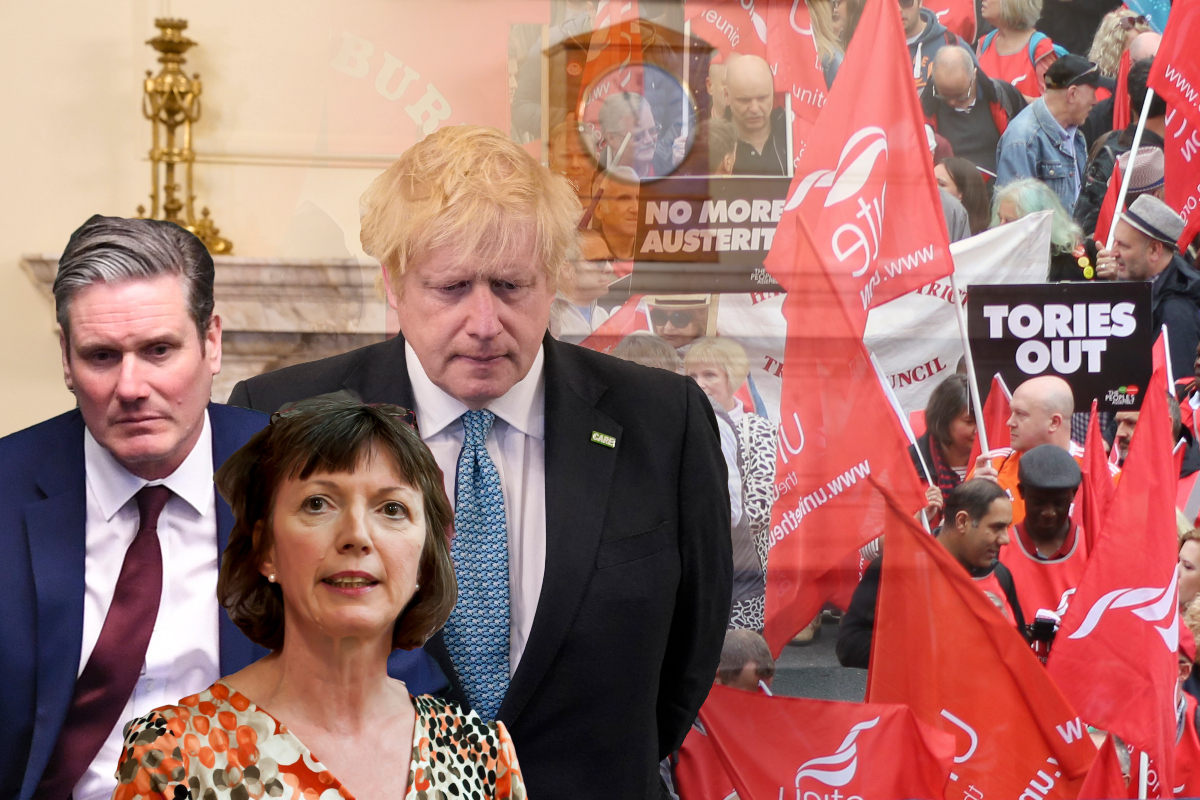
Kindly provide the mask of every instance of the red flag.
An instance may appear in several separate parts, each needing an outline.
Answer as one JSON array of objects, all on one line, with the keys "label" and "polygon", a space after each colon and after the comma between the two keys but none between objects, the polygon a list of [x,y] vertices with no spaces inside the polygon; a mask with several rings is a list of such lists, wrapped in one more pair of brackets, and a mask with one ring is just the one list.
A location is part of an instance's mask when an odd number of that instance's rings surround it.
[{"label": "red flag", "polygon": [[1102,434],[1099,429],[1097,403],[1094,398],[1092,405],[1081,466],[1082,478],[1081,487],[1076,499],[1076,520],[1083,528],[1088,553],[1094,552],[1098,537],[1112,502],[1115,489]]},{"label": "red flag", "polygon": [[1114,162],[1113,171],[1109,179],[1105,195],[1098,213],[1097,221],[1093,237],[1097,243],[1107,243],[1110,229],[1116,216],[1116,205],[1122,179],[1122,173],[1119,162]]},{"label": "red flag", "polygon": [[1165,201],[1185,219],[1185,229],[1177,243],[1182,251],[1200,234],[1200,180],[1200,124],[1171,108],[1166,117],[1166,136],[1164,142],[1164,161]]},{"label": "red flag", "polygon": [[802,0],[773,0],[765,8],[767,34],[766,57],[775,75],[774,87],[777,93],[791,95],[791,106],[794,114],[793,133],[794,156],[798,159],[805,150],[819,116],[828,99],[828,89],[813,30],[807,3]]},{"label": "red flag", "polygon": [[507,0],[503,3],[472,3],[472,13],[457,15],[452,27],[446,24],[448,14],[444,3],[363,2],[326,4],[324,19],[313,10],[304,15],[321,34],[308,40],[304,25],[287,33],[300,53],[314,48],[320,53],[327,35],[334,49],[319,80],[315,72],[304,79],[315,93],[324,85],[324,102],[296,103],[289,106],[288,138],[301,150],[359,157],[365,154],[403,152],[440,127],[473,123],[509,130],[511,102],[506,87],[510,27],[519,23],[544,24],[550,22],[550,9],[545,0]]},{"label": "red flag", "polygon": [[[911,83],[911,66],[897,4],[889,0],[867,0],[859,26],[873,36],[856,36],[851,43],[818,128],[809,141],[792,184],[784,218],[803,215],[814,234],[817,248],[847,306],[856,333],[864,331],[867,309],[946,276],[953,271],[946,228],[924,129],[924,118]],[[796,272],[798,266],[793,259],[795,227],[780,223],[765,266],[789,292],[799,287]]]},{"label": "red flag", "polygon": [[1016,629],[937,540],[922,531],[902,508],[889,502],[883,565],[867,686],[867,702],[908,703],[918,718],[956,736],[956,759],[945,797],[1008,797],[1073,798],[1096,753],[1084,725]]},{"label": "red flag", "polygon": [[922,0],[922,7],[931,10],[942,24],[948,29],[962,38],[967,45],[976,41],[976,16],[974,3],[970,0]]},{"label": "red flag", "polygon": [[1078,800],[1112,800],[1129,797],[1129,791],[1112,736],[1108,735],[1101,746],[1098,754],[1079,791]]},{"label": "red flag", "polygon": [[776,800],[780,797],[822,798],[836,791],[840,797],[867,797],[880,800],[941,797],[953,764],[954,737],[919,721],[912,711],[903,705],[878,705],[768,696],[715,685],[698,715],[742,800]]},{"label": "red flag", "polygon": [[[765,636],[775,654],[814,617],[831,593],[842,586],[842,564],[881,532],[886,506],[876,489],[865,480],[868,476],[889,487],[914,513],[924,505],[924,493],[907,451],[908,440],[886,397],[858,330],[854,329],[810,247],[794,257],[816,267],[806,290],[789,293],[782,308],[788,325],[781,403],[781,419],[775,485],[779,494],[772,511],[766,590]],[[804,230],[792,239],[799,244],[810,242],[803,218],[787,220]]]},{"label": "red flag", "polygon": [[[1177,672],[1178,608],[1175,569],[1177,548],[1174,505],[1176,478],[1166,397],[1167,383],[1164,367],[1156,367],[1147,387],[1137,427],[1112,504],[1081,581],[1062,624],[1048,662],[1048,670],[1089,723],[1112,732],[1150,755],[1163,774],[1172,775],[1176,725],[1174,698]],[[1154,348],[1161,351],[1165,343],[1160,337]],[[1164,796],[1169,796],[1170,786],[1163,785]]]},{"label": "red flag", "polygon": [[752,4],[748,10],[737,0],[688,0],[684,11],[691,24],[691,33],[716,47],[722,61],[727,62],[731,53],[751,54],[766,58],[767,53],[766,36],[767,31],[765,19],[755,12]]},{"label": "red flag", "polygon": [[1113,96],[1114,100],[1112,122],[1114,131],[1121,132],[1130,124],[1131,118],[1130,96],[1128,90],[1128,73],[1130,66],[1130,58],[1129,51],[1127,48],[1122,54],[1119,63],[1116,86]]},{"label": "red flag", "polygon": [[675,790],[681,800],[727,800],[737,789],[718,755],[712,740],[701,722],[697,721],[689,732],[677,755],[673,771]]},{"label": "red flag", "polygon": [[[990,450],[994,453],[1010,447],[1010,432],[1007,422],[1011,415],[1010,403],[1011,393],[999,373],[995,373],[990,390],[985,401],[982,418],[977,417],[976,422],[986,433]],[[968,462],[969,471],[973,471],[976,460],[982,453],[981,437],[977,435]]]},{"label": "red flag", "polygon": [[[1148,79],[1149,86],[1166,100],[1170,109],[1165,150],[1166,202],[1186,217],[1187,226],[1178,243],[1181,249],[1185,248],[1200,230],[1200,213],[1195,212],[1200,199],[1200,136],[1196,133],[1200,125],[1200,52],[1195,45],[1200,39],[1200,3],[1195,0],[1181,0],[1174,4]],[[1182,119],[1172,121],[1176,111]]]},{"label": "red flag", "polygon": [[583,67],[580,90],[584,95],[581,99],[584,103],[582,121],[598,129],[599,110],[605,98],[617,92],[643,93],[641,30],[637,0],[600,0],[596,13],[587,57]]},{"label": "red flag", "polygon": [[1173,6],[1148,78],[1148,85],[1167,101],[1168,105],[1180,111],[1196,126],[1200,126],[1200,53],[1195,45],[1200,39],[1200,3],[1195,0],[1179,0]]},{"label": "red flag", "polygon": [[584,347],[601,353],[610,353],[617,344],[632,333],[639,331],[651,331],[642,295],[633,295],[590,335],[579,344]]}]

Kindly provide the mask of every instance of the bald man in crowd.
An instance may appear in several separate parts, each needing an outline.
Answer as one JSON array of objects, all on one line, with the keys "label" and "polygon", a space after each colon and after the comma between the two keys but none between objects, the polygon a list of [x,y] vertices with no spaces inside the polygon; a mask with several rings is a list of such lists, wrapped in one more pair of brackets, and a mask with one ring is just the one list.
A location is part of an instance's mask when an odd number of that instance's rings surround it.
[{"label": "bald man in crowd", "polygon": [[1047,375],[1029,379],[1020,385],[1013,394],[1010,404],[1011,414],[1007,422],[1010,434],[1010,448],[994,448],[990,454],[980,455],[971,477],[993,480],[1006,490],[1013,501],[1013,525],[1020,524],[1025,519],[1025,505],[1019,490],[1019,467],[1022,454],[1041,445],[1054,445],[1068,452],[1078,462],[1082,461],[1083,449],[1070,439],[1070,421],[1075,405],[1072,390],[1068,383],[1060,377]]},{"label": "bald man in crowd", "polygon": [[921,92],[921,104],[927,123],[950,143],[956,156],[962,157],[993,174],[996,169],[996,147],[1010,120],[1026,106],[1026,100],[1012,84],[991,78],[978,68],[971,52],[963,46],[953,45],[939,48],[932,63],[932,78]]},{"label": "bald man in crowd", "polygon": [[734,175],[765,175],[782,176],[787,174],[790,155],[788,151],[784,108],[774,108],[773,74],[765,59],[754,55],[742,55],[729,65],[726,72],[725,93],[728,107],[727,112],[737,131],[738,140],[733,170]]}]

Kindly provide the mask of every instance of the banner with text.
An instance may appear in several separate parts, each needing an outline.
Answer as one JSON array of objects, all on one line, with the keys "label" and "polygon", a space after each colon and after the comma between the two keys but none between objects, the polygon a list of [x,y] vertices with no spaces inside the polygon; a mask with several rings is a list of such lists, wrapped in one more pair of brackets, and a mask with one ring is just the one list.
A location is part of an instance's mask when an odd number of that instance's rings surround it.
[{"label": "banner with text", "polygon": [[[897,398],[906,412],[923,410],[931,392],[947,375],[952,374],[963,355],[962,340],[958,328],[949,278],[943,278],[869,311],[864,341],[878,359]],[[971,284],[1032,283],[1045,279],[1048,271],[1052,213],[1047,211],[1029,215],[1017,221],[951,244],[950,250],[955,266],[955,276],[960,292]]]},{"label": "banner with text", "polygon": [[1088,411],[1094,397],[1103,411],[1138,411],[1151,371],[1151,350],[1156,333],[1151,328],[1150,283],[1121,282],[1117,283],[1071,283],[1044,285],[971,286],[968,290],[968,332],[977,376],[981,390],[990,385],[990,376],[999,372],[1012,390],[1029,378],[1041,375],[1059,375],[1072,386],[1077,411]]}]

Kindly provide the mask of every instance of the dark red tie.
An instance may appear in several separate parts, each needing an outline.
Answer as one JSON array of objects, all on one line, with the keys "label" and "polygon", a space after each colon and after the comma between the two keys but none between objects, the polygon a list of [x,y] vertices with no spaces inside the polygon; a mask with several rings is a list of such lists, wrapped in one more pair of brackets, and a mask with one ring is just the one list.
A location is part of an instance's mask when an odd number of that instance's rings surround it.
[{"label": "dark red tie", "polygon": [[34,800],[66,800],[117,723],[138,681],[158,612],[162,588],[162,557],[157,532],[158,519],[171,493],[166,486],[145,486],[137,495],[140,520],[137,534],[126,552],[113,597],[98,640],[82,673],[76,682],[73,698],[53,753],[34,795]]}]

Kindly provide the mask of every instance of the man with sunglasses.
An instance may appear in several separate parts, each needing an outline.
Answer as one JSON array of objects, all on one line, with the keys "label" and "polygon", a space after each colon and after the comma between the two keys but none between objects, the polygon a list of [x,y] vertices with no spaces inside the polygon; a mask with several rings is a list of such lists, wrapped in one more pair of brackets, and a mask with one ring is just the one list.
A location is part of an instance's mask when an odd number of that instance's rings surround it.
[{"label": "man with sunglasses", "polygon": [[1019,178],[1031,178],[1043,181],[1059,198],[1065,209],[1073,209],[1080,192],[1087,163],[1087,153],[1084,139],[1079,129],[1096,103],[1096,87],[1115,88],[1114,82],[1100,74],[1097,65],[1080,56],[1071,54],[1057,59],[1045,73],[1045,93],[1014,118],[1001,138],[997,153],[997,188]]},{"label": "man with sunglasses", "polygon": [[687,347],[698,338],[705,335],[710,311],[709,297],[705,296],[676,295],[678,296],[660,296],[649,303],[649,314],[654,333],[662,338],[683,355]]},{"label": "man with sunglasses", "polygon": [[927,123],[950,143],[956,155],[967,159],[990,174],[996,171],[996,151],[1000,138],[1010,122],[1027,104],[1014,85],[988,77],[976,64],[970,50],[956,45],[939,49],[933,61],[932,78],[922,91],[921,100]]}]

